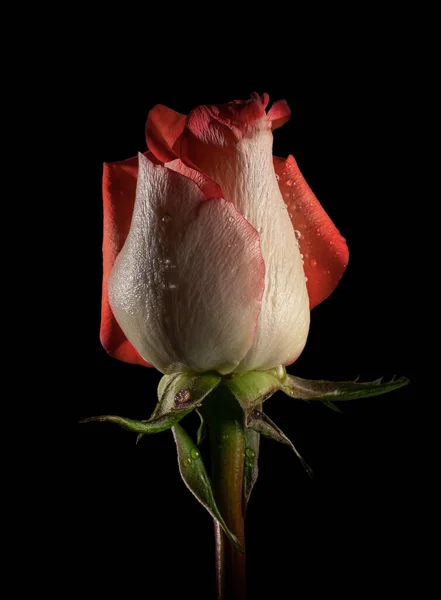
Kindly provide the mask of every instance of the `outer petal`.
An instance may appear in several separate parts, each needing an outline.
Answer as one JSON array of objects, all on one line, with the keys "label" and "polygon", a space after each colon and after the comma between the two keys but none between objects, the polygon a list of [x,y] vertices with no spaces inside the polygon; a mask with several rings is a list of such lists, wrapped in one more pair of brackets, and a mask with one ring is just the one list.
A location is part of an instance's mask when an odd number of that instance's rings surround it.
[{"label": "outer petal", "polygon": [[288,209],[293,227],[298,233],[300,249],[304,258],[304,268],[307,279],[307,286],[311,309],[328,297],[336,287],[347,266],[349,258],[349,252],[345,241],[329,217],[324,210],[302,175],[294,158],[290,155],[286,160],[274,156],[274,166],[279,179],[279,186]]},{"label": "outer petal", "polygon": [[178,153],[174,151],[173,147],[181,134],[184,128],[187,117],[163,105],[156,105],[149,113],[146,125],[146,134],[147,144],[149,148],[158,159],[163,162],[167,162],[172,161],[178,157]]},{"label": "outer petal", "polygon": [[249,103],[232,103],[218,107],[198,107],[188,117],[186,128],[182,134],[180,147],[182,160],[203,172],[221,186],[224,194],[259,232],[261,236],[261,246],[266,268],[265,291],[254,344],[236,370],[266,369],[281,364],[289,364],[295,360],[304,348],[309,328],[309,302],[300,252],[278,184],[273,167],[271,122],[264,112],[268,100],[267,95],[262,99],[256,94]]},{"label": "outer petal", "polygon": [[103,210],[104,214],[103,233],[103,275],[100,337],[102,345],[110,355],[125,362],[150,366],[139,354],[127,339],[114,317],[109,304],[107,286],[107,281],[115,260],[123,245],[129,232],[135,199],[138,168],[138,156],[123,161],[104,164],[103,177]]},{"label": "outer petal", "polygon": [[[104,164],[103,179],[104,225],[103,246],[103,269],[102,302],[100,336],[102,345],[111,356],[125,362],[146,366],[150,366],[140,355],[128,340],[118,324],[109,305],[107,285],[107,280],[116,258],[125,242],[130,226],[135,201],[138,170],[138,155],[124,161]],[[216,195],[222,196],[219,186],[205,176],[185,166],[180,160],[176,159],[167,166],[193,179],[203,192],[207,199]],[[153,164],[161,164],[151,152],[145,154]]]},{"label": "outer petal", "polygon": [[110,301],[114,314],[128,338],[144,358],[162,372],[170,373],[188,370],[201,371],[215,370],[223,374],[232,371],[245,355],[252,344],[264,289],[264,266],[257,232],[236,210],[232,204],[218,199],[205,201],[202,192],[190,179],[163,167],[154,165],[140,155],[140,164],[136,200],[130,232],[116,262],[108,283]]},{"label": "outer petal", "polygon": [[223,195],[220,187],[213,181],[205,175],[187,166],[179,159],[176,159],[165,164],[166,167],[183,175],[184,175],[194,181],[201,190],[206,198],[221,198]]}]

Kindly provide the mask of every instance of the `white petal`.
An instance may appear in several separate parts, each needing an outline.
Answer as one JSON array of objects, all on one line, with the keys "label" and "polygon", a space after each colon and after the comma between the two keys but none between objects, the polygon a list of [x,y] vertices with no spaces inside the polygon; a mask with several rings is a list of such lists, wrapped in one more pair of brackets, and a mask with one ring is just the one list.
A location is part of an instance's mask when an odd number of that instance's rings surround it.
[{"label": "white petal", "polygon": [[230,152],[228,161],[219,161],[208,174],[222,187],[224,197],[234,203],[237,208],[261,235],[261,247],[266,269],[264,295],[254,343],[247,355],[235,371],[241,372],[256,369],[266,369],[282,364],[291,364],[302,352],[308,335],[310,319],[309,304],[302,259],[287,208],[283,200],[274,171],[272,152],[272,136],[269,120],[265,117],[255,123],[254,128],[237,143],[234,152]]},{"label": "white petal", "polygon": [[260,309],[264,283],[264,268],[257,231],[237,212],[232,204],[221,199],[204,201],[203,194],[191,180],[166,168],[154,165],[140,154],[137,194],[130,232],[123,248],[116,261],[108,283],[110,304],[117,320],[127,337],[144,359],[166,374],[187,370],[202,371],[215,370],[223,374],[233,370],[246,354],[252,343]]}]

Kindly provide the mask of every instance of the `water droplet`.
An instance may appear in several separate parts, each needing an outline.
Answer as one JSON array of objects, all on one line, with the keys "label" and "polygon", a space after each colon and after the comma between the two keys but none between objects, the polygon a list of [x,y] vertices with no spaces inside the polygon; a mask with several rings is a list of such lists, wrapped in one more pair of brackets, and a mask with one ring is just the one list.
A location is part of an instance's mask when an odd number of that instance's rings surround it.
[{"label": "water droplet", "polygon": [[172,218],[169,214],[165,214],[167,215],[162,216],[161,220],[166,223],[170,222],[172,219]]},{"label": "water droplet", "polygon": [[294,181],[293,184],[294,186],[297,185],[297,182]]},{"label": "water droplet", "polygon": [[285,170],[283,171],[282,172],[282,176],[285,176],[287,173],[287,171]]},{"label": "water droplet", "polygon": [[248,457],[252,457],[251,458],[255,456],[255,453],[253,449],[249,448],[248,447],[245,451],[245,453]]},{"label": "water droplet", "polygon": [[303,261],[304,256],[301,252],[300,255],[300,256],[302,259]]},{"label": "water droplet", "polygon": [[297,230],[295,230],[295,235],[297,239],[299,239],[303,236],[301,236],[301,232]]},{"label": "water droplet", "polygon": [[231,215],[229,218],[228,216],[228,221],[231,222],[233,221],[233,217]]},{"label": "water droplet", "polygon": [[313,267],[317,265],[317,261],[315,259],[311,259],[310,263]]},{"label": "water droplet", "polygon": [[287,186],[292,187],[293,183],[292,180],[289,180],[285,183],[287,183]]},{"label": "water droplet", "polygon": [[190,457],[186,457],[183,462],[184,464],[184,466],[190,466],[192,461]]},{"label": "water droplet", "polygon": [[168,286],[169,289],[176,289],[178,286],[175,284],[170,283]]},{"label": "water droplet", "polygon": [[308,280],[308,277],[305,276],[305,282],[309,281]]},{"label": "water droplet", "polygon": [[251,468],[253,466],[253,462],[248,458],[246,458],[245,461],[245,466],[249,468]]},{"label": "water droplet", "polygon": [[179,406],[189,401],[191,397],[190,391],[183,389],[176,393],[176,394],[174,398],[174,402],[175,406]]},{"label": "water droplet", "polygon": [[293,217],[292,213],[289,213],[289,217],[292,218]]},{"label": "water droplet", "polygon": [[279,181],[280,179],[279,175],[276,174],[276,180]]},{"label": "water droplet", "polygon": [[190,452],[191,458],[195,460],[197,460],[199,458],[200,454],[198,450],[194,448],[192,448]]},{"label": "water droplet", "polygon": [[176,265],[172,264],[172,263],[171,259],[167,258],[164,261],[165,268],[167,269],[171,269],[176,268]]}]

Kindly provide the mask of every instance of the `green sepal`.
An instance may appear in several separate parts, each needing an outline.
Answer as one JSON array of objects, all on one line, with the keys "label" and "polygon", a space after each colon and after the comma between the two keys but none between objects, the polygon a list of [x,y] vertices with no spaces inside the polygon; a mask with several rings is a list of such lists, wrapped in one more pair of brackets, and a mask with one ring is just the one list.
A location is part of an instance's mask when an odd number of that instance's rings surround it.
[{"label": "green sepal", "polygon": [[197,409],[196,408],[196,413],[197,413],[200,419],[200,424],[197,433],[197,445],[200,446],[204,440],[206,436],[207,428],[204,417],[201,411]]},{"label": "green sepal", "polygon": [[221,380],[220,374],[212,373],[199,374],[189,373],[175,375],[165,375],[161,380],[158,387],[158,403],[150,419],[145,421],[140,421],[112,415],[108,415],[86,418],[82,422],[88,422],[95,421],[116,423],[125,429],[139,434],[137,438],[137,444],[143,435],[158,433],[171,428],[193,410],[201,405],[202,401],[218,386]]},{"label": "green sepal", "polygon": [[228,538],[237,550],[242,553],[244,552],[242,545],[236,536],[229,530],[218,509],[215,500],[210,480],[208,476],[200,453],[196,445],[181,425],[175,425],[172,430],[177,448],[179,470],[185,484],[198,501],[204,506],[209,513],[219,524]]},{"label": "green sepal", "polygon": [[251,493],[258,477],[258,462],[260,442],[260,433],[249,427],[244,427],[244,434],[245,447],[244,466],[243,495],[243,513],[245,517],[247,507]]},{"label": "green sepal", "polygon": [[327,407],[337,412],[341,412],[339,408],[332,403],[336,401],[342,401],[375,396],[386,393],[409,384],[409,380],[404,377],[393,379],[389,382],[383,383],[381,378],[374,381],[361,383],[356,381],[336,382],[321,380],[307,380],[287,374],[285,369],[282,365],[265,371],[252,371],[223,379],[222,384],[229,389],[241,406],[246,415],[250,413],[277,391],[282,391],[290,397],[305,401],[316,400],[322,401]]},{"label": "green sepal", "polygon": [[292,449],[311,478],[313,477],[313,472],[310,466],[306,462],[289,439],[271,419],[264,413],[260,410],[255,410],[246,416],[246,427],[250,428],[259,433],[265,436],[288,446]]},{"label": "green sepal", "polygon": [[335,412],[342,414],[342,412],[334,403],[329,400],[321,400],[321,403]]},{"label": "green sepal", "polygon": [[223,380],[223,384],[227,387],[239,403],[246,415],[254,410],[257,406],[269,398],[277,391],[282,389],[286,374],[285,368],[281,366],[276,368],[265,371],[251,371],[238,375]]},{"label": "green sepal", "polygon": [[336,382],[320,380],[308,380],[299,378],[288,374],[284,382],[282,390],[285,394],[297,399],[311,401],[311,400],[330,401],[343,401],[366,397],[371,397],[386,393],[404,386],[409,383],[409,379],[402,377],[396,380],[393,378],[390,382],[382,383],[382,378],[376,380],[371,382],[365,382],[361,383],[357,381]]}]

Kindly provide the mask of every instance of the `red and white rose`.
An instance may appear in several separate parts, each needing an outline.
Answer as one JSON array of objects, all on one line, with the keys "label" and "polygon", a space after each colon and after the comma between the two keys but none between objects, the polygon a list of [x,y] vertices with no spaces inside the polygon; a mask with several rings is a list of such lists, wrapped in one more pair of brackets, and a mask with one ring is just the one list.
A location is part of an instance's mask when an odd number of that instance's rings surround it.
[{"label": "red and white rose", "polygon": [[267,113],[268,95],[253,94],[252,99],[215,106],[198,106],[187,117],[159,104],[149,112],[146,130],[148,152],[124,161],[104,164],[103,185],[104,206],[103,279],[101,342],[109,354],[123,361],[155,367],[163,373],[216,371],[223,375],[292,364],[303,350],[309,330],[310,310],[333,292],[348,263],[348,250],[345,242],[302,176],[293,157],[283,159],[272,156],[273,131],[289,119],[290,111],[285,101],[276,102]]}]

